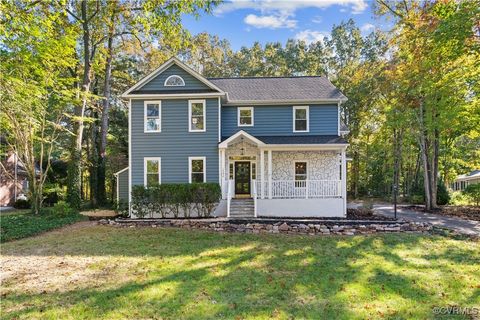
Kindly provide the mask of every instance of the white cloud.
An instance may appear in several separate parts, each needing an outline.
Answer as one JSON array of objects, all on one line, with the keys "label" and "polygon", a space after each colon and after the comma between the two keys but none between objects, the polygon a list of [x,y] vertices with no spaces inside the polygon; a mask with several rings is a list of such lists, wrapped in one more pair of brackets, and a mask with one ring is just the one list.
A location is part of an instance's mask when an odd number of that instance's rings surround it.
[{"label": "white cloud", "polygon": [[[365,0],[275,0],[232,0],[221,4],[214,10],[214,15],[220,15],[237,10],[248,9],[258,11],[262,15],[249,14],[244,18],[244,22],[249,25],[259,28],[268,28],[272,29],[283,28],[288,28],[292,29],[296,27],[298,21],[293,19],[297,10],[301,9],[310,8],[325,9],[331,6],[336,5],[342,6],[341,11],[346,8],[350,8],[352,14],[359,14],[366,10],[368,6]],[[321,20],[316,17],[311,21],[320,24]]]},{"label": "white cloud", "polygon": [[330,37],[330,33],[322,31],[316,31],[308,29],[307,29],[300,32],[295,35],[295,39],[298,40],[304,41],[308,44],[314,43],[319,41],[323,43],[324,42],[324,38],[328,38]]},{"label": "white cloud", "polygon": [[323,20],[321,16],[315,16],[312,20],[312,22],[318,24],[322,23]]},{"label": "white cloud", "polygon": [[282,16],[270,15],[258,16],[254,14],[249,14],[244,18],[244,22],[247,24],[257,28],[267,28],[271,29],[286,28],[295,28],[297,21],[292,19],[289,19],[288,16]]},{"label": "white cloud", "polygon": [[367,33],[370,31],[375,29],[375,26],[374,25],[369,23],[367,23],[363,24],[360,28],[360,29],[362,32]]},{"label": "white cloud", "polygon": [[283,15],[293,16],[297,9],[312,8],[325,9],[332,6],[337,5],[351,8],[353,14],[357,14],[361,13],[367,9],[368,5],[366,0],[267,0],[263,1],[259,0],[230,0],[232,1],[225,2],[219,5],[214,11],[215,14],[219,15],[241,9],[251,9],[259,11],[263,14],[279,13]]}]

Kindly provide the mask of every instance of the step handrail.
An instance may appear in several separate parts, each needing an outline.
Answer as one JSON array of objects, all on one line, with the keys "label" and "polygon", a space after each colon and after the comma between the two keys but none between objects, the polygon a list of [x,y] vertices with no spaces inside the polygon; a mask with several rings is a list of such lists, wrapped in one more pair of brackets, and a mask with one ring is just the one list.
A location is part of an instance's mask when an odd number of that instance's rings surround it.
[{"label": "step handrail", "polygon": [[254,216],[256,219],[257,215],[257,184],[255,179],[252,179],[252,195],[254,202]]},{"label": "step handrail", "polygon": [[233,184],[233,180],[228,180],[227,189],[227,216],[229,219],[230,215],[230,211],[232,195]]}]

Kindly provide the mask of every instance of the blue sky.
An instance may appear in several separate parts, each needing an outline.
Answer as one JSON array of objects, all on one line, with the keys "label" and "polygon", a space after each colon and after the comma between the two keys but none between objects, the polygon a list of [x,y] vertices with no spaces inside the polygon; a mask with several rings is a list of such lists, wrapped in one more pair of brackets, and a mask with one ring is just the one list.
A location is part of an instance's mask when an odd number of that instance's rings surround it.
[{"label": "blue sky", "polygon": [[184,19],[185,27],[193,34],[207,32],[229,40],[234,50],[238,50],[242,46],[251,46],[256,40],[263,44],[267,42],[278,41],[285,43],[288,38],[302,39],[308,42],[320,40],[329,35],[333,25],[353,18],[364,34],[371,32],[377,27],[383,28],[381,22],[374,18],[371,1],[365,0],[276,0],[265,1],[245,0],[236,0],[223,3],[217,7],[212,15],[203,15],[198,20],[189,16]]}]

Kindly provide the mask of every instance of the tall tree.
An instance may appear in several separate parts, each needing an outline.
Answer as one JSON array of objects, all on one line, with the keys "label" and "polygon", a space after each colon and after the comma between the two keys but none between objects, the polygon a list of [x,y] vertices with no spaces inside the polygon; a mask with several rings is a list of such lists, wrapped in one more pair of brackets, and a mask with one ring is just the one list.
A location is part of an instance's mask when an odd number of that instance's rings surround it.
[{"label": "tall tree", "polygon": [[1,107],[0,120],[2,131],[10,148],[16,155],[25,168],[29,182],[29,194],[32,204],[32,211],[38,214],[44,199],[44,187],[51,164],[52,155],[59,142],[60,135],[68,133],[65,123],[69,120],[64,116],[68,111],[68,106],[74,102],[73,78],[67,70],[75,65],[74,45],[77,34],[75,29],[71,27],[66,16],[54,5],[40,2],[36,5],[7,2],[0,2],[0,10],[3,14],[0,26],[0,34],[2,34],[0,54],[1,61],[0,66],[0,103]]},{"label": "tall tree", "polygon": [[[82,35],[79,39],[80,47],[78,55],[80,57],[81,73],[80,91],[81,103],[75,107],[74,127],[75,137],[72,142],[68,184],[68,200],[72,206],[79,208],[81,202],[80,191],[81,156],[85,116],[85,111],[91,97],[91,85],[94,77],[92,65],[97,63],[99,46],[103,45],[111,37],[112,45],[117,37],[126,36],[133,37],[141,41],[155,41],[168,39],[169,44],[175,47],[183,43],[187,34],[181,23],[183,14],[191,14],[198,15],[201,11],[209,12],[218,1],[187,0],[166,2],[158,0],[123,2],[112,2],[99,0],[93,1],[83,0],[79,4],[75,1],[65,5],[65,10],[82,31]],[[108,116],[108,103],[104,101],[111,97],[103,97],[103,107],[107,107],[104,113]],[[102,90],[108,94],[109,81],[107,80],[107,90]],[[104,131],[108,126],[100,126]],[[103,132],[101,141],[107,132]],[[100,145],[100,152],[104,149]],[[108,71],[107,65],[104,70]]]}]

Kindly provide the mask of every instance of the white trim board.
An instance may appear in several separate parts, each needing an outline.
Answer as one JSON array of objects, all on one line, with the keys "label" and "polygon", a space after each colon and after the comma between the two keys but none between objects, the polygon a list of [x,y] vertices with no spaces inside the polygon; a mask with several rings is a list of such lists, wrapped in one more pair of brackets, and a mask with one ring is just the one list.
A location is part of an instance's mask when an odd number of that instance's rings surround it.
[{"label": "white trim board", "polygon": [[175,57],[172,57],[159,67],[127,90],[120,96],[124,98],[128,97],[131,92],[139,89],[155,77],[160,74],[174,64],[175,64],[194,77],[206,85],[210,88],[219,92],[220,93],[224,94],[224,92],[197,72],[189,67],[185,64]]},{"label": "white trim board", "polygon": [[227,106],[241,106],[264,105],[298,105],[303,104],[310,105],[329,104],[329,105],[333,104],[337,104],[339,102],[343,102],[348,100],[346,99],[334,99],[312,100],[304,100],[300,99],[292,100],[229,100],[227,91],[227,101],[222,105]]},{"label": "white trim board", "polygon": [[114,176],[116,176],[121,173],[129,169],[128,165],[126,168],[122,169],[115,173],[114,172]]},{"label": "white trim board", "polygon": [[206,157],[204,156],[190,156],[188,157],[189,175],[189,183],[192,183],[192,160],[202,160],[203,162],[203,182],[205,183],[207,179],[206,166]]},{"label": "white trim board", "polygon": [[135,94],[122,96],[122,98],[128,98],[136,100],[155,99],[163,99],[161,100],[168,99],[175,99],[198,98],[214,98],[221,97],[225,94],[215,93],[180,93],[176,94]]}]

